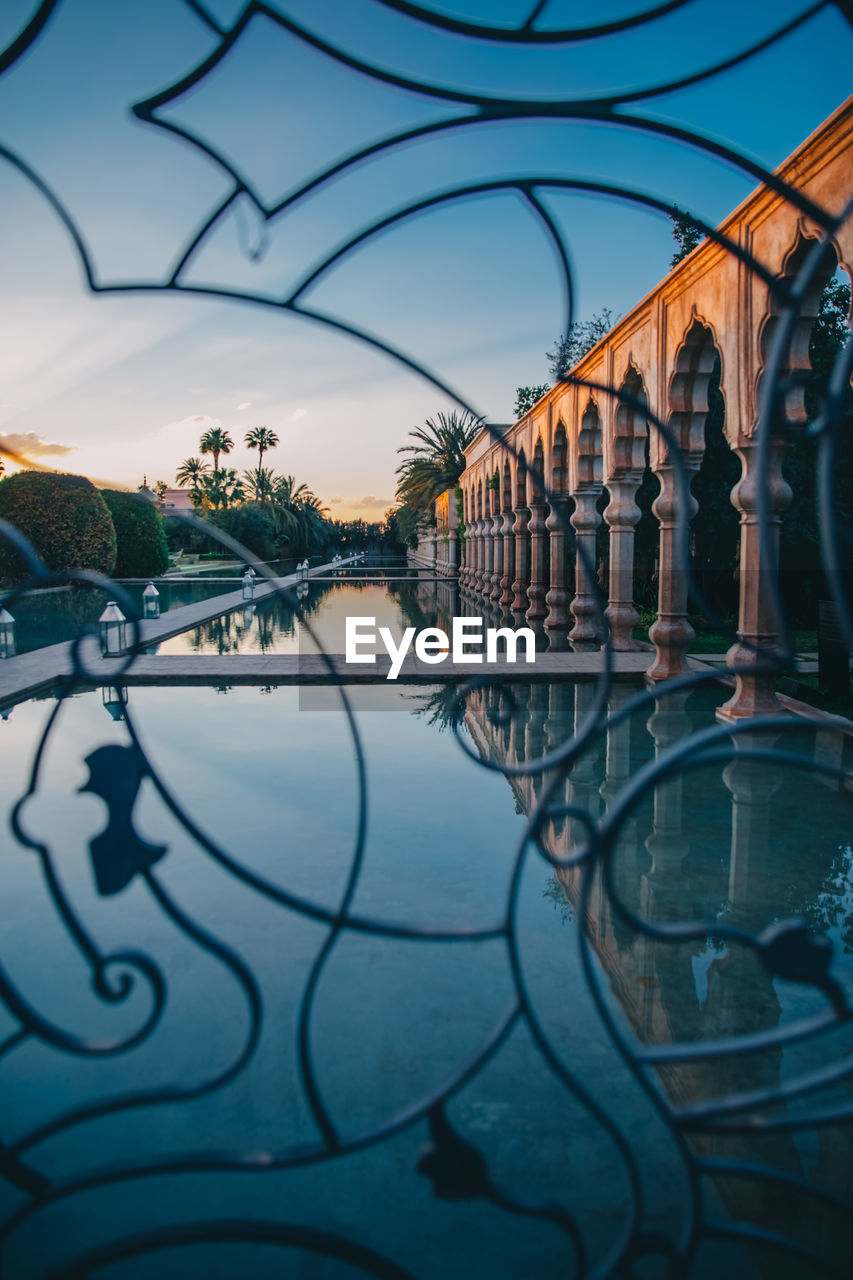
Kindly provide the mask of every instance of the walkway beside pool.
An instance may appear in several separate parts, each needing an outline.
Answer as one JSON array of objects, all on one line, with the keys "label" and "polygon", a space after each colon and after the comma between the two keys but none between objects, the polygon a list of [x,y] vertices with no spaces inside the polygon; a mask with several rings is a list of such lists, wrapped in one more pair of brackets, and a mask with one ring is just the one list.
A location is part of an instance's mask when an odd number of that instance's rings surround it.
[{"label": "walkway beside pool", "polygon": [[[72,671],[71,641],[49,646],[0,661],[0,706],[20,701],[29,696],[46,691]],[[241,608],[244,603],[241,586],[234,590],[170,610],[157,619],[139,621],[140,644],[152,646],[192,628]],[[95,683],[109,683],[124,664],[121,659],[103,659],[100,655],[100,647],[96,637],[87,637],[83,646],[83,659]],[[257,603],[281,588],[295,587],[304,579],[302,574],[295,573],[270,580],[257,577],[255,586],[253,603]],[[359,559],[354,556],[310,568],[307,575],[312,578],[328,573]],[[148,662],[165,660],[147,658]],[[140,656],[134,661],[138,662],[145,660]]]}]

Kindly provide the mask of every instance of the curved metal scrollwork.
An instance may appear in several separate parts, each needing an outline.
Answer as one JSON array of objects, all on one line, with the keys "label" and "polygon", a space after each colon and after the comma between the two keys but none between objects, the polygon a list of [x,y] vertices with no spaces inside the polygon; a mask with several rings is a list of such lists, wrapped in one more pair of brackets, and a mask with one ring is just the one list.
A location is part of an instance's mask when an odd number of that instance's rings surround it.
[{"label": "curved metal scrollwork", "polygon": [[[695,730],[679,721],[688,694],[715,686],[719,672],[701,669],[617,700],[610,623],[599,591],[591,608],[602,639],[602,670],[576,701],[568,730],[559,732],[559,688],[529,752],[514,752],[508,740],[529,694],[510,682],[472,680],[442,712],[471,761],[529,789],[524,833],[515,850],[504,906],[491,924],[432,928],[377,916],[359,907],[368,818],[367,758],[348,690],[338,690],[355,760],[357,811],[347,872],[333,905],[276,882],[207,832],[148,753],[129,707],[123,716],[127,739],[88,753],[85,791],[102,799],[108,820],[89,848],[97,894],[107,898],[132,886],[239,991],[244,1011],[238,1044],[195,1076],[151,1083],[141,1078],[68,1106],[0,1145],[0,1174],[13,1191],[0,1232],[0,1273],[9,1276],[39,1221],[93,1194],[179,1175],[311,1171],[422,1128],[430,1144],[416,1166],[444,1202],[472,1201],[557,1233],[546,1265],[577,1276],[636,1275],[647,1261],[671,1277],[692,1275],[699,1249],[713,1238],[779,1252],[822,1273],[844,1274],[839,1258],[788,1231],[710,1209],[709,1184],[748,1179],[849,1213],[844,1196],[763,1160],[708,1153],[702,1135],[759,1136],[853,1121],[850,1097],[800,1101],[850,1082],[853,1067],[843,1055],[769,1083],[675,1100],[660,1083],[666,1073],[814,1042],[850,1024],[853,1010],[830,945],[795,918],[754,925],[725,918],[652,919],[632,901],[617,873],[620,841],[639,809],[663,788],[711,766],[805,770],[849,786],[849,772],[797,750],[804,724],[788,714]],[[187,238],[165,279],[115,283],[100,279],[82,227],[26,159],[0,146],[0,156],[29,180],[65,224],[93,294],[155,290],[236,299],[310,320],[384,353],[472,412],[477,410],[412,353],[309,306],[307,291],[350,254],[406,219],[483,193],[516,192],[549,239],[564,288],[566,333],[574,318],[569,248],[544,199],[552,191],[592,192],[667,215],[667,203],[630,187],[572,175],[517,176],[438,189],[360,227],[305,267],[298,284],[281,296],[190,282],[190,267],[226,215],[246,199],[264,231],[335,178],[413,141],[518,120],[592,120],[677,142],[728,163],[766,185],[820,231],[795,278],[781,279],[737,240],[693,217],[694,226],[767,286],[775,308],[775,324],[759,389],[759,476],[766,473],[773,440],[794,438],[785,399],[803,380],[790,353],[805,301],[820,275],[824,251],[851,212],[832,214],[795,187],[725,144],[640,112],[642,101],[708,79],[795,34],[824,4],[814,5],[720,63],[671,81],[573,99],[490,93],[428,80],[336,45],[322,16],[302,23],[275,4],[250,0],[229,26],[204,0],[185,1],[216,42],[212,52],[177,83],[132,106],[137,119],[198,149],[230,182],[226,195]],[[323,1085],[317,1062],[315,1015],[320,987],[343,938],[418,944],[499,945],[510,977],[511,998],[487,1035],[446,1080],[375,1124],[349,1132]],[[144,781],[204,861],[273,907],[321,931],[302,981],[295,1018],[296,1075],[312,1133],[310,1140],[282,1141],[276,1130],[223,1149],[182,1140],[159,1154],[123,1150],[103,1166],[53,1169],[51,1156],[69,1135],[85,1145],[88,1124],[215,1099],[254,1068],[261,1053],[263,1027],[276,1016],[248,959],[181,904],[162,873],[167,849],[142,835],[134,809]],[[399,131],[352,152],[268,202],[230,159],[162,113],[220,65],[254,21],[262,19],[372,82],[415,93],[458,114]],[[30,997],[0,956],[0,994],[12,1027],[0,1042],[0,1071],[9,1074],[33,1042],[85,1061],[119,1062],[156,1041],[169,1016],[169,973],[140,947],[103,946],[66,889],[56,855],[28,821],[52,740],[72,694],[97,683],[91,637],[79,636],[36,749],[25,794],[11,808],[14,847],[36,854],[48,900],[83,967],[64,981],[88,985],[98,1003],[132,1012],[110,1037],[79,1032]],[[514,1190],[452,1109],[470,1083],[483,1076],[523,1031],[546,1069],[615,1154],[623,1187],[618,1227],[603,1244],[560,1199],[526,1198]],[[747,952],[763,972],[815,996],[807,1009],[764,1030],[641,1043],[613,1009],[596,955],[595,918],[603,899],[614,927],[662,949],[687,942]],[[651,1221],[647,1164],[630,1127],[611,1105],[605,1086],[576,1070],[540,1012],[527,970],[519,920],[523,881],[535,853],[563,883],[576,916],[577,971],[608,1048],[670,1145],[684,1190],[681,1216],[664,1227]],[[122,1227],[105,1242],[69,1247],[57,1275],[108,1275],[111,1265],[211,1244],[275,1247],[320,1255],[376,1276],[410,1275],[377,1241],[364,1242],[292,1221],[289,1211],[272,1221],[242,1214]],[[377,12],[450,40],[529,50],[569,50],[581,40],[624,38],[687,7],[685,0],[643,6],[613,21],[549,27],[548,0],[518,5],[519,19],[504,26],[462,18],[407,0],[372,0]],[[824,567],[848,642],[853,641],[853,620],[844,577],[847,533],[833,517],[833,482],[853,359],[849,338],[821,395],[821,413],[808,430],[817,442],[817,500]],[[619,781],[603,813],[579,800],[583,765],[638,714],[671,715],[677,723],[650,761]],[[678,432],[626,383],[620,388],[569,375],[566,381],[643,419],[675,468],[675,536],[689,573],[690,474]],[[144,647],[138,607],[121,585],[84,571],[50,572],[16,529],[0,521],[0,534],[25,561],[28,576],[9,594],[7,606],[34,588],[67,584],[110,592],[131,622],[131,646],[114,673],[119,684]],[[770,645],[743,643],[734,675],[793,673],[797,659],[774,575],[768,581],[781,640]],[[8,71],[43,36],[59,0],[45,0],[0,57],[0,72]],[[231,538],[205,527],[284,598],[323,652],[299,598]],[[589,583],[597,567],[558,500],[551,511]],[[775,559],[768,492],[759,484],[756,505],[765,565]],[[524,458],[527,486],[549,502],[549,477]],[[692,581],[697,606],[723,630],[726,624]],[[472,719],[486,727],[481,741],[470,732]],[[262,257],[263,241],[245,254]]]}]

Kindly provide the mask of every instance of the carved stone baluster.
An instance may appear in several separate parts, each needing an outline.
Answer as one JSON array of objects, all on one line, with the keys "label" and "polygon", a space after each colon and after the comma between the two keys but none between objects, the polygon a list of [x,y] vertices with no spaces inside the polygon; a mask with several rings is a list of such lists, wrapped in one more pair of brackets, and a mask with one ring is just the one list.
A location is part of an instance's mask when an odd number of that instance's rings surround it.
[{"label": "carved stone baluster", "polygon": [[[571,605],[571,612],[576,620],[568,637],[575,647],[598,647],[601,639],[594,576],[596,560],[596,534],[601,518],[596,508],[599,492],[588,489],[575,494],[575,510],[571,517],[571,523],[575,529],[578,549],[576,564],[576,593]],[[580,548],[586,549],[590,568],[585,565]]]},{"label": "carved stone baluster", "polygon": [[526,610],[526,616],[529,621],[542,620],[546,614],[545,600],[546,590],[544,568],[545,538],[546,531],[545,522],[545,504],[537,493],[529,503],[530,515],[528,525],[530,536],[531,557],[530,568],[530,582],[527,590],[528,606]]},{"label": "carved stone baluster", "polygon": [[569,593],[566,586],[566,530],[568,519],[568,502],[565,496],[556,494],[551,497],[549,513],[545,523],[550,539],[550,587],[545,600],[549,608],[544,625],[549,629],[566,630],[569,624]]},{"label": "carved stone baluster", "polygon": [[[649,636],[656,649],[656,658],[646,673],[647,679],[654,681],[664,680],[687,673],[686,652],[695,634],[687,619],[688,584],[686,541],[679,528],[679,504],[683,508],[686,496],[686,515],[688,523],[699,508],[691,493],[677,494],[678,474],[672,464],[665,464],[654,470],[661,487],[651,509],[659,522],[658,617],[650,629]],[[684,461],[688,484],[699,463],[686,457]]]},{"label": "carved stone baluster", "polygon": [[638,484],[633,478],[607,480],[610,501],[604,512],[604,518],[609,527],[609,602],[606,612],[611,631],[611,644],[615,651],[632,651],[639,647],[632,633],[638,621],[638,615],[633,602],[634,576],[634,531],[642,513],[634,500]]},{"label": "carved stone baluster", "polygon": [[520,505],[514,509],[513,531],[515,543],[515,570],[516,576],[511,587],[512,593],[511,608],[513,612],[524,613],[528,605],[527,591],[529,583],[530,548],[528,532],[529,509]]},{"label": "carved stone baluster", "polygon": [[[781,516],[791,502],[792,492],[782,474],[782,461],[787,448],[783,441],[772,441],[769,446],[765,474],[758,474],[758,441],[749,440],[735,449],[742,462],[742,475],[732,493],[732,502],[741,513],[739,583],[739,618],[738,641],[728,650],[727,663],[731,667],[765,662],[779,643],[771,594],[771,584],[777,572]],[[774,690],[775,674],[771,671],[763,674],[736,676],[735,694],[717,711],[718,719],[733,721],[746,717],[783,712],[783,708]],[[769,525],[770,563],[763,563],[758,512],[758,485],[765,491]],[[764,653],[746,647],[741,641],[746,641]]]}]

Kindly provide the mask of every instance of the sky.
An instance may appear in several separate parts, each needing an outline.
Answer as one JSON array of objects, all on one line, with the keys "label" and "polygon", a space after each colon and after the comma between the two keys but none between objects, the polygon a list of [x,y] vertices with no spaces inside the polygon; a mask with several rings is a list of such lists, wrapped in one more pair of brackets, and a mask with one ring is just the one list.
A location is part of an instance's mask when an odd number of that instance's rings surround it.
[{"label": "sky", "polygon": [[[528,46],[442,30],[398,13],[390,0],[276,0],[284,26],[256,14],[200,83],[152,108],[157,122],[137,118],[132,108],[177,84],[216,49],[244,10],[240,0],[59,0],[39,39],[0,79],[0,442],[47,466],[127,489],[173,477],[208,425],[223,425],[238,443],[227,462],[241,470],[257,460],[242,444],[246,430],[265,424],[281,441],[264,462],[309,484],[336,517],[378,519],[393,500],[398,449],[411,428],[458,399],[495,423],[512,420],[516,386],[547,381],[546,353],[570,315],[553,245],[528,201],[511,188],[443,201],[393,224],[327,264],[348,239],[417,202],[473,184],[520,179],[605,181],[679,205],[716,224],[756,186],[754,177],[694,146],[655,135],[634,120],[672,122],[726,143],[768,169],[777,166],[850,93],[853,35],[835,5],[790,0],[687,0],[672,13],[620,34]],[[538,197],[569,248],[574,318],[624,313],[665,275],[673,246],[667,218],[639,204],[538,186]],[[471,99],[583,103],[667,84],[729,58],[813,8],[808,21],[761,53],[704,83],[616,107],[619,122],[557,117],[475,121]],[[536,26],[553,29],[638,14],[650,0],[548,0]],[[533,8],[531,0],[423,0],[423,8],[476,24],[519,25]],[[362,147],[421,125],[446,126],[347,168],[299,196],[304,185]],[[5,0],[0,8],[0,45],[7,46],[38,8],[36,0]],[[196,233],[236,189],[243,187],[182,268],[179,290],[166,287]],[[40,186],[48,187],[83,243],[98,292],[89,290],[73,235]],[[306,34],[380,74],[354,67],[311,44]],[[281,306],[326,263],[290,310]],[[387,83],[385,73],[413,82],[416,88]],[[375,347],[373,337],[419,367]]]}]

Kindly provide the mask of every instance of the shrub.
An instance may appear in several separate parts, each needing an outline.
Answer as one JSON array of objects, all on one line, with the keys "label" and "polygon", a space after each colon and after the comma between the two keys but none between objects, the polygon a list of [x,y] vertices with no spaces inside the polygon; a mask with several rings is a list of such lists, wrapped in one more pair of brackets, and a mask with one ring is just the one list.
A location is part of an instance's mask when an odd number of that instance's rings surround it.
[{"label": "shrub", "polygon": [[116,577],[152,577],[163,573],[169,564],[168,548],[162,518],[150,500],[132,493],[102,489],[101,494],[111,514],[116,533],[117,551],[114,573]]},{"label": "shrub", "polygon": [[[210,521],[234,538],[259,558],[263,560],[272,559],[276,553],[275,542],[276,538],[273,518],[260,504],[248,503],[241,506],[232,508],[217,513]],[[219,551],[225,550],[220,546]]]},{"label": "shrub", "polygon": [[[116,536],[112,519],[102,496],[86,477],[30,471],[9,476],[0,481],[0,515],[18,528],[52,570],[86,568],[108,575],[113,572],[116,556]],[[8,544],[0,540],[0,580],[15,582],[27,575],[24,562]]]}]

